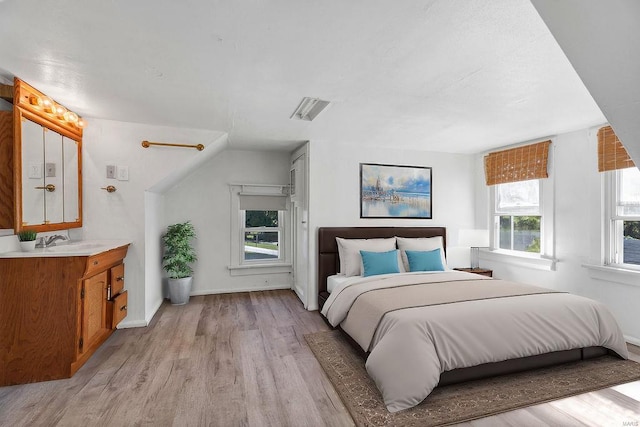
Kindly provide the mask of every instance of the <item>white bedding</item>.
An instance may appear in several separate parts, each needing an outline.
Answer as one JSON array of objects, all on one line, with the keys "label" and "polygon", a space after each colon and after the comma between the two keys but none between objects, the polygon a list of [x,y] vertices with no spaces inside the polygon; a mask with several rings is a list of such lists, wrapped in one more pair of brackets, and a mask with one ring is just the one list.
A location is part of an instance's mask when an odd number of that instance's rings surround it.
[{"label": "white bedding", "polygon": [[[332,275],[327,277],[327,292],[332,293],[335,288],[336,288],[343,283],[353,278],[354,277],[347,277],[343,275]],[[360,277],[358,276],[353,276],[356,277]]]},{"label": "white bedding", "polygon": [[[409,308],[392,311],[383,316],[369,345],[370,353],[366,363],[366,369],[378,387],[390,413],[412,407],[424,400],[438,383],[440,375],[444,371],[550,352],[593,346],[604,346],[627,359],[628,355],[623,336],[614,318],[602,304],[589,299],[565,293],[552,293],[477,300]],[[399,281],[412,285],[422,282],[423,274],[405,273],[362,278],[353,276],[336,287],[323,307],[322,312],[333,326],[340,324],[350,334],[349,309],[362,293],[375,289],[400,286]],[[461,273],[439,272],[445,282],[450,274],[460,277]],[[415,281],[408,281],[405,276],[409,274],[415,276]]]}]

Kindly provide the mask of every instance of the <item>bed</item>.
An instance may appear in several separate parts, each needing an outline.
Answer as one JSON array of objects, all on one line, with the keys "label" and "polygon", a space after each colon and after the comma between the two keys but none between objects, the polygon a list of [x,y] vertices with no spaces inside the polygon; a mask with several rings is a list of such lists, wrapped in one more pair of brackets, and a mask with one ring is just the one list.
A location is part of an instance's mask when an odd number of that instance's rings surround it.
[{"label": "bed", "polygon": [[[405,254],[397,253],[401,272],[362,277],[353,259],[347,264],[350,255],[339,256],[338,239],[343,250],[346,244],[374,242],[378,245],[359,262],[363,269],[366,256],[389,253],[391,241],[396,242],[440,242],[442,256],[446,251],[446,229],[442,227],[324,227],[318,231],[318,301],[321,312],[330,326],[340,328],[366,358],[367,371],[377,385],[390,413],[416,406],[437,386],[602,356],[608,353],[627,359],[628,355],[623,336],[614,318],[602,304],[576,295],[451,270],[434,272],[408,271]],[[327,279],[338,278],[330,294]],[[335,276],[341,271],[350,277]]]}]

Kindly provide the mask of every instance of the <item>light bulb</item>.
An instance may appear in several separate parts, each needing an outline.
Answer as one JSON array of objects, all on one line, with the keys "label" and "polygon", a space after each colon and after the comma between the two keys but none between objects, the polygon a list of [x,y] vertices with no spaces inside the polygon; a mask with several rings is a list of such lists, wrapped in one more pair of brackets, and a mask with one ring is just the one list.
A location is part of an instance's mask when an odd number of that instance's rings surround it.
[{"label": "light bulb", "polygon": [[64,116],[67,111],[67,110],[64,106],[60,105],[56,105],[55,110],[55,114],[60,118],[64,118]]},{"label": "light bulb", "polygon": [[69,111],[67,111],[64,115],[64,119],[69,122],[74,124],[77,123],[78,119],[78,117],[76,113]]},{"label": "light bulb", "polygon": [[51,99],[47,98],[45,98],[42,102],[43,108],[44,106],[45,111],[52,113],[53,113],[55,109],[55,105]]},{"label": "light bulb", "polygon": [[78,118],[76,125],[77,127],[81,129],[85,127],[86,126],[86,122],[81,118]]}]

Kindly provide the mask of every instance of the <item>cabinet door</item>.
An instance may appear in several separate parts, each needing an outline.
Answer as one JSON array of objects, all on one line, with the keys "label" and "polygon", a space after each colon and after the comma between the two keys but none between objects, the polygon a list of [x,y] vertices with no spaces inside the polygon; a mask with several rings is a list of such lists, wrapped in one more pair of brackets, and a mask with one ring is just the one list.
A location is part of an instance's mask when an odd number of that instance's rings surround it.
[{"label": "cabinet door", "polygon": [[106,270],[83,281],[84,295],[82,305],[82,334],[83,344],[80,351],[83,352],[89,350],[95,341],[101,338],[104,334],[109,332],[106,323],[106,302],[107,284],[108,275]]},{"label": "cabinet door", "polygon": [[51,190],[44,191],[45,201],[45,219],[46,223],[61,223],[63,220],[63,209],[64,181],[63,179],[62,136],[56,132],[43,127],[44,133],[44,185]]},{"label": "cabinet door", "polygon": [[44,132],[43,127],[29,120],[23,119],[21,125],[22,157],[23,161],[22,168],[22,181],[21,185],[22,189],[21,195],[22,199],[22,225],[37,225],[45,223],[45,210],[44,206],[45,192],[44,149],[43,151]]},{"label": "cabinet door", "polygon": [[63,217],[65,223],[72,223],[80,221],[80,213],[79,196],[80,186],[79,163],[78,155],[79,153],[78,142],[63,136],[63,157],[64,201],[64,208]]}]

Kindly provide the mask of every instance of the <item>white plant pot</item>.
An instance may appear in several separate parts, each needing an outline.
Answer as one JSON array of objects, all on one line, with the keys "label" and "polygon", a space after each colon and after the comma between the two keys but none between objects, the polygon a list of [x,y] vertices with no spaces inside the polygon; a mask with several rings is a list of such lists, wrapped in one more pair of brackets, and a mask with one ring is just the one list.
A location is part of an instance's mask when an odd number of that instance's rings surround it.
[{"label": "white plant pot", "polygon": [[172,305],[183,305],[188,303],[192,286],[193,277],[186,277],[188,278],[175,279],[169,278],[168,281],[169,294]]},{"label": "white plant pot", "polygon": [[33,241],[20,241],[21,250],[24,252],[34,251],[35,250],[36,240],[31,240]]}]

